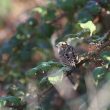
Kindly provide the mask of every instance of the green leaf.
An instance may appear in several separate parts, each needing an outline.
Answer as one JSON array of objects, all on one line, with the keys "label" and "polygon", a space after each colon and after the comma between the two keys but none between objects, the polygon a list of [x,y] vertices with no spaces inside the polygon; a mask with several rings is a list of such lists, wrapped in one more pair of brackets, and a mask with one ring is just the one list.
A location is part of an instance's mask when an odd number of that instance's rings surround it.
[{"label": "green leaf", "polygon": [[78,12],[77,18],[76,19],[80,22],[86,22],[93,19],[92,18],[92,17],[89,12],[83,9],[82,11]]},{"label": "green leaf", "polygon": [[71,69],[68,67],[64,67],[60,68],[54,68],[54,69],[50,71],[50,76],[49,74],[48,79],[51,84],[55,84],[61,81],[62,81],[64,75],[66,71],[69,71]]},{"label": "green leaf", "polygon": [[110,73],[109,71],[106,75],[106,79],[109,80],[110,80]]},{"label": "green leaf", "polygon": [[110,51],[106,51],[102,52],[100,56],[102,57],[100,58],[104,58],[102,59],[106,60],[110,62]]},{"label": "green leaf", "polygon": [[6,105],[6,103],[14,104],[15,105],[19,105],[21,103],[21,99],[14,96],[3,96],[5,97],[0,97],[0,107],[2,107]]},{"label": "green leaf", "polygon": [[48,79],[51,84],[55,84],[62,80],[63,79],[64,71],[63,73],[62,69],[56,69],[51,72],[53,73],[48,76]]},{"label": "green leaf", "polygon": [[37,26],[38,23],[36,19],[32,17],[30,18],[29,18],[27,22],[29,26]]},{"label": "green leaf", "polygon": [[96,67],[93,71],[93,75],[96,80],[101,79],[107,72],[106,68],[102,67]]},{"label": "green leaf", "polygon": [[45,77],[41,79],[40,84],[40,85],[44,84],[49,80],[47,79],[49,78]]},{"label": "green leaf", "polygon": [[85,7],[85,8],[89,13],[93,15],[97,15],[101,10],[101,9],[100,5],[95,1],[92,0],[88,1],[86,6]]},{"label": "green leaf", "polygon": [[88,1],[86,0],[75,0],[75,5],[80,6],[86,5],[84,4]]},{"label": "green leaf", "polygon": [[96,27],[94,23],[92,21],[88,21],[85,23],[79,23],[80,27],[84,29],[89,29],[90,31],[90,36],[92,36],[93,32],[96,31]]},{"label": "green leaf", "polygon": [[66,0],[56,0],[56,3],[58,4],[56,4],[58,8],[60,8],[66,11],[70,11],[74,8],[75,4],[75,0],[68,0],[70,1]]},{"label": "green leaf", "polygon": [[57,62],[51,61],[47,61],[49,62],[43,62],[34,68],[30,69],[27,73],[27,76],[30,76],[37,75],[38,72],[43,71],[48,71],[54,67],[62,67],[63,65]]},{"label": "green leaf", "polygon": [[54,27],[53,26],[47,23],[41,23],[39,26],[37,31],[38,31],[39,36],[44,37],[42,38],[46,37],[50,37],[52,34],[54,30],[53,31]]},{"label": "green leaf", "polygon": [[36,75],[36,68],[33,68],[29,70],[26,74],[26,75],[31,77],[32,76]]},{"label": "green leaf", "polygon": [[[56,10],[53,8],[49,7],[48,6],[46,15],[42,17],[42,19],[48,22],[49,22],[57,17],[56,16],[55,13],[56,15]],[[51,4],[51,6],[52,6],[52,5]]]},{"label": "green leaf", "polygon": [[0,108],[5,106],[6,105],[6,101],[4,100],[0,100]]},{"label": "green leaf", "polygon": [[46,8],[42,7],[36,7],[38,8],[34,8],[33,11],[38,12],[43,16],[45,16],[47,12]]}]

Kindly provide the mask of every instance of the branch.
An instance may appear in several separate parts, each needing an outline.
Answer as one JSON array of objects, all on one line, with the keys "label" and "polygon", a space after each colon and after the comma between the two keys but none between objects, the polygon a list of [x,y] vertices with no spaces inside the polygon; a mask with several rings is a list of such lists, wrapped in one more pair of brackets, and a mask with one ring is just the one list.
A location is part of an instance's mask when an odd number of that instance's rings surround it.
[{"label": "branch", "polygon": [[88,54],[86,58],[80,61],[76,66],[79,67],[86,62],[90,61],[94,61],[94,59],[95,61],[94,56],[98,56],[102,50],[108,46],[110,46],[110,40],[101,45],[101,47],[94,52],[90,54]]},{"label": "branch", "polygon": [[6,104],[6,107],[11,108],[18,110],[24,110],[25,106],[26,108],[26,103],[18,105],[14,105]]},{"label": "branch", "polygon": [[110,40],[106,42],[95,52],[96,55],[99,54],[102,50],[108,46],[110,46]]}]

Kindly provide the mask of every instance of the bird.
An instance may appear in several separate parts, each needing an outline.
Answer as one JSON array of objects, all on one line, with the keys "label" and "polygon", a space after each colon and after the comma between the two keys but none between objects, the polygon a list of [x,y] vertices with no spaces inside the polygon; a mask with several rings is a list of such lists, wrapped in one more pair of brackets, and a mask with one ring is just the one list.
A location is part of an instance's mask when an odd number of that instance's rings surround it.
[{"label": "bird", "polygon": [[68,66],[72,67],[76,67],[76,65],[78,62],[78,56],[76,52],[74,47],[70,45],[66,42],[59,42],[56,46],[58,49],[58,53],[61,63],[62,63]]}]

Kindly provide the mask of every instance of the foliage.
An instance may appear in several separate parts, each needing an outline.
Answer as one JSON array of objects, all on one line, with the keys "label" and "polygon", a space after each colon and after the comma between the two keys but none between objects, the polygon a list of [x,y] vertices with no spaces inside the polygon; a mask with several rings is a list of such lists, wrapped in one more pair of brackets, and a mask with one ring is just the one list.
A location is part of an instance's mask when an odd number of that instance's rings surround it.
[{"label": "foliage", "polygon": [[85,23],[80,23],[80,26],[84,29],[89,29],[90,31],[90,35],[91,37],[93,33],[96,29],[96,26],[91,22],[93,21],[89,21]]},{"label": "foliage", "polygon": [[[105,82],[110,79],[110,47],[106,46],[102,51],[98,53],[98,56],[93,54],[95,52],[105,43],[110,40],[109,34],[107,34],[110,28],[109,20],[106,25],[104,21],[105,17],[110,16],[109,12],[110,8],[109,4],[109,0],[97,0],[99,1],[93,0],[56,0],[55,2],[51,1],[52,2],[48,1],[48,6],[41,6],[33,8],[31,13],[31,17],[26,21],[17,26],[16,32],[9,40],[4,42],[0,47],[0,55],[1,59],[0,66],[0,81],[2,84],[3,91],[5,91],[6,96],[0,98],[0,106],[7,106],[7,103],[13,105],[19,105],[23,102],[19,99],[20,97],[24,98],[23,101],[27,101],[26,98],[30,93],[30,91],[26,92],[30,80],[35,81],[36,86],[40,88],[43,91],[49,87],[53,86],[55,82],[61,81],[62,77],[66,75],[70,75],[73,72],[77,73],[81,75],[80,81],[80,85],[77,91],[78,91],[79,95],[85,94],[86,90],[84,80],[83,80],[86,73],[82,68],[87,68],[91,61],[85,62],[79,67],[81,59],[85,59],[91,55],[97,63],[94,64],[91,72],[94,77],[97,87],[101,85]],[[61,63],[55,58],[55,54],[54,49],[56,44],[61,41],[66,41],[71,43],[77,50],[80,44],[84,51],[79,52],[80,56],[79,60],[79,64],[76,69],[67,66]],[[54,92],[48,91],[52,95],[48,96],[47,93],[44,98],[42,93],[40,96],[43,101],[40,101],[40,105],[48,110],[52,110],[49,102],[46,106],[43,102],[48,99],[48,101],[52,100]],[[51,39],[54,34],[57,35],[57,38],[54,45],[52,44]],[[56,72],[53,76],[48,73]],[[103,29],[105,25],[107,30]],[[64,105],[63,108],[67,108]],[[10,87],[14,86],[14,88]],[[31,103],[31,101],[28,102]]]},{"label": "foliage", "polygon": [[43,62],[34,68],[33,68],[27,72],[27,74],[28,76],[37,75],[36,73],[39,73],[41,71],[45,71],[46,72],[53,68],[59,67],[59,68],[63,66],[63,65],[57,62],[49,61],[47,62]]},{"label": "foliage", "polygon": [[22,102],[21,101],[19,98],[12,96],[8,96],[6,97],[0,97],[0,107],[5,106],[8,102],[8,104],[11,103],[13,105],[18,105]]}]

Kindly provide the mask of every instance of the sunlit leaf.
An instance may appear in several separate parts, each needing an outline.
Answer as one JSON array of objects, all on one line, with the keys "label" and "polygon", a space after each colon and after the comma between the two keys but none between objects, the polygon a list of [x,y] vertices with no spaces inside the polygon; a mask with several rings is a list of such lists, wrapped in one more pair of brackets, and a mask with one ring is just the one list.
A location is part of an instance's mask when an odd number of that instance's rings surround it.
[{"label": "sunlit leaf", "polygon": [[38,8],[34,8],[33,11],[38,12],[43,16],[46,15],[47,12],[45,8],[43,7],[36,7]]},{"label": "sunlit leaf", "polygon": [[55,68],[49,71],[48,79],[50,83],[55,84],[61,81],[62,81],[63,77],[67,70],[68,71],[71,69],[68,67],[63,67],[61,68]]},{"label": "sunlit leaf", "polygon": [[105,51],[103,52],[102,52],[100,56],[105,60],[109,61],[110,63],[110,51]]},{"label": "sunlit leaf", "polygon": [[53,84],[55,84],[62,80],[64,73],[62,70],[63,69],[57,69],[59,70],[55,69],[57,70],[51,72],[53,73],[49,75],[48,78],[49,82]]},{"label": "sunlit leaf", "polygon": [[94,23],[92,21],[88,21],[85,23],[80,23],[78,24],[82,27],[81,28],[85,29],[89,29],[90,31],[90,36],[92,36],[93,32],[96,31],[96,27]]}]

